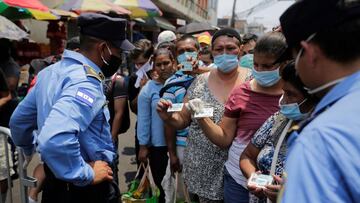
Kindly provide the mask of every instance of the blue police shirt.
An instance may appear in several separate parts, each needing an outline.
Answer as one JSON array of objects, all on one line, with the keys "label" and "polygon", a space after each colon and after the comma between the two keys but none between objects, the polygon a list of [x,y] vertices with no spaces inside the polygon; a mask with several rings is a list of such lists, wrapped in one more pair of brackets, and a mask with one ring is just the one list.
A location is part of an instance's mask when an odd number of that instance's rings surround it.
[{"label": "blue police shirt", "polygon": [[[85,162],[101,160],[111,163],[114,156],[114,151],[108,122],[109,116],[109,112],[106,103],[106,99],[103,93],[103,87],[101,81],[86,74],[85,67],[90,67],[97,73],[101,72],[100,68],[90,60],[81,54],[73,51],[65,50],[62,61],[50,66],[39,73],[36,85],[19,105],[13,114],[10,123],[12,137],[16,145],[22,147],[27,155],[31,154],[34,149],[33,140],[36,139],[42,158],[57,178],[73,183],[79,186],[89,185],[93,180],[94,173],[90,165]],[[35,138],[31,132],[38,127],[39,135]]]},{"label": "blue police shirt", "polygon": [[360,150],[360,121],[359,117],[360,113],[360,71],[350,76],[332,89],[321,101],[317,106],[312,115],[313,119],[301,132],[298,136],[296,133],[290,136],[291,145],[288,154],[286,165],[287,179],[285,186],[285,191],[281,202],[298,203],[335,202],[339,203],[344,202],[360,202],[360,164],[359,160]]}]

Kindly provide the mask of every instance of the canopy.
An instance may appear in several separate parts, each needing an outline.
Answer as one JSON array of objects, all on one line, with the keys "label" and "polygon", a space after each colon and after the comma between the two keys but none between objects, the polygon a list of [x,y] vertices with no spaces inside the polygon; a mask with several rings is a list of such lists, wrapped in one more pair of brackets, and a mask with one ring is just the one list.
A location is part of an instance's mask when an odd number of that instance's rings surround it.
[{"label": "canopy", "polygon": [[59,19],[59,17],[51,13],[50,11],[47,7],[37,0],[0,0],[0,15],[7,17],[8,19],[15,20],[27,18],[34,18],[38,20],[54,20]]},{"label": "canopy", "polygon": [[216,28],[211,25],[211,24],[203,22],[195,22],[188,24],[177,29],[178,34],[179,33],[188,34],[193,34],[202,32],[207,31],[216,30]]},{"label": "canopy", "polygon": [[2,16],[0,16],[0,38],[6,38],[12,40],[18,40],[29,37],[27,36],[29,35],[15,24],[6,18]]},{"label": "canopy", "polygon": [[131,15],[129,15],[133,18],[142,18],[151,17],[160,16],[163,14],[162,13],[158,7],[150,0],[113,0],[113,3],[117,5],[121,6],[131,11]]},{"label": "canopy", "polygon": [[130,15],[131,13],[130,11],[120,6],[114,4],[109,0],[63,0],[63,2],[57,7],[63,10],[71,11],[75,11],[79,13],[84,12],[92,11],[93,12],[104,12],[106,13],[112,11],[118,13],[116,14],[121,14]]}]

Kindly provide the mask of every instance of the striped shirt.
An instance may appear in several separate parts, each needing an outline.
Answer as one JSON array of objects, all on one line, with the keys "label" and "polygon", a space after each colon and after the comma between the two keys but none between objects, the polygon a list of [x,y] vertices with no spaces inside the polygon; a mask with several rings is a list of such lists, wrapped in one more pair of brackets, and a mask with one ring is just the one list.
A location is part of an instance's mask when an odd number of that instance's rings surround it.
[{"label": "striped shirt", "polygon": [[[173,103],[183,103],[188,87],[190,86],[192,82],[195,78],[192,76],[185,74],[181,71],[178,71],[166,81],[164,87],[164,93],[162,97],[164,99],[169,100]],[[176,133],[176,145],[179,146],[186,146],[186,141],[188,134],[188,128],[186,128],[182,130],[178,130]],[[177,85],[171,86],[175,83],[180,85]]]}]

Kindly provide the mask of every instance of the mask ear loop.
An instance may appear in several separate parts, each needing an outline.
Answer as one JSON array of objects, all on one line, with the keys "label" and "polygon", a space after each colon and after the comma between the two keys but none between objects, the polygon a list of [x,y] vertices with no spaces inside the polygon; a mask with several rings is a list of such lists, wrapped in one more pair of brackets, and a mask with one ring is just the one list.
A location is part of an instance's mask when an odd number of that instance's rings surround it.
[{"label": "mask ear loop", "polygon": [[[109,64],[104,58],[102,54],[101,53],[101,58],[103,62],[107,65],[109,65]],[[108,52],[109,50],[109,54],[112,55],[112,53],[110,49],[107,44],[107,43],[104,44],[106,45]]]},{"label": "mask ear loop", "polygon": [[307,98],[306,98],[299,104],[298,105],[299,107],[303,104],[309,99]]}]

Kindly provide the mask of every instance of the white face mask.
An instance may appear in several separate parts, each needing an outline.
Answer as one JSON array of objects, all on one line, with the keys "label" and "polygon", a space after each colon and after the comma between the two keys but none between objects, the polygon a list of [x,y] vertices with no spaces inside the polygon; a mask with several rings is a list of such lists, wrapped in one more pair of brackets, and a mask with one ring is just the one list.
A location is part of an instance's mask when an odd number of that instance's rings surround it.
[{"label": "white face mask", "polygon": [[346,77],[342,77],[344,78],[337,79],[329,82],[318,87],[313,89],[305,88],[305,89],[310,95],[318,93],[324,90],[341,82],[346,79]]}]

